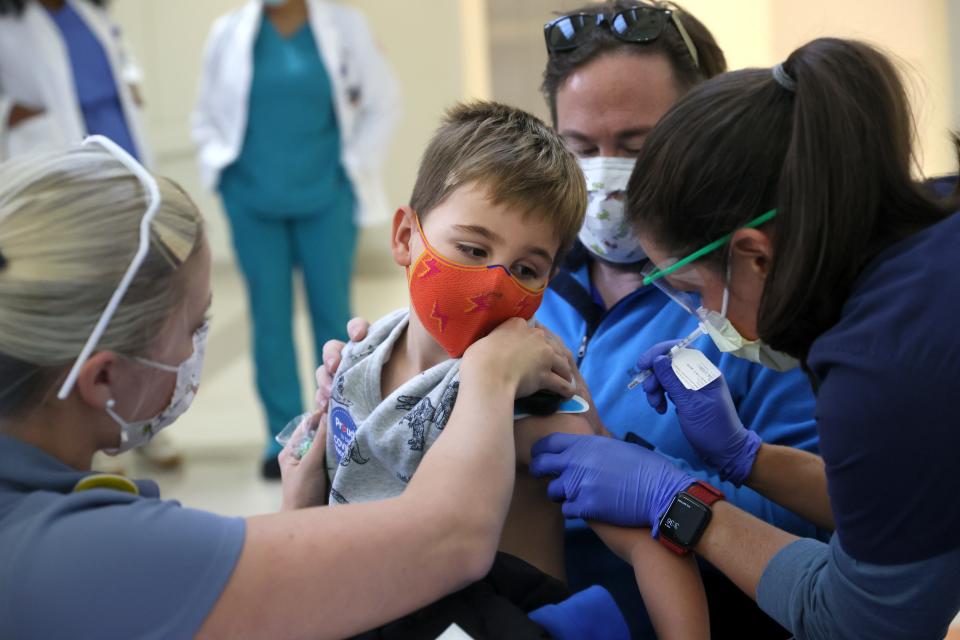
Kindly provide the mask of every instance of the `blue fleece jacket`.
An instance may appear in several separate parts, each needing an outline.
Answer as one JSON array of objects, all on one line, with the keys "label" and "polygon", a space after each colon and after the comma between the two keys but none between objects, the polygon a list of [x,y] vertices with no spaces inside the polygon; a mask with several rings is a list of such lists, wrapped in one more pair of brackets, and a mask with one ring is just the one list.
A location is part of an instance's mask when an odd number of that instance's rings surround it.
[{"label": "blue fleece jacket", "polygon": [[[682,434],[673,407],[661,416],[649,406],[641,389],[627,390],[628,371],[648,348],[661,341],[686,337],[697,325],[697,320],[653,286],[641,287],[607,310],[598,305],[597,296],[591,294],[588,272],[589,256],[580,245],[570,255],[564,269],[582,289],[580,308],[589,300],[599,307],[591,311],[576,308],[552,286],[547,290],[536,318],[546,327],[558,335],[578,358],[580,370],[589,387],[603,424],[616,436],[623,438],[629,431],[637,434],[694,476],[720,488],[730,502],[772,524],[800,536],[817,537],[819,532],[811,523],[762,497],[751,489],[721,481],[717,473],[702,462]],[[818,441],[814,419],[814,398],[809,382],[800,370],[778,373],[736,357],[720,353],[708,337],[701,337],[693,346],[707,355],[720,369],[725,377],[744,426],[759,433],[764,442],[795,447],[818,453]],[[587,317],[593,312],[599,320],[590,336]],[[582,521],[569,526],[584,527]]]}]

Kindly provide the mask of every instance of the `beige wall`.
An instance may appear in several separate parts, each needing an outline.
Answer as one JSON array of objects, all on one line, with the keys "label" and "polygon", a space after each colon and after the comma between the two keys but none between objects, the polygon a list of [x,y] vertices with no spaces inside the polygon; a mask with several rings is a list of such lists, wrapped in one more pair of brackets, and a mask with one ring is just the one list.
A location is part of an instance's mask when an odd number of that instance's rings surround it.
[{"label": "beige wall", "polygon": [[[583,5],[583,0],[348,0],[365,13],[378,40],[399,77],[403,92],[403,114],[385,164],[385,183],[391,203],[402,204],[409,195],[420,154],[443,109],[462,97],[493,97],[522,106],[543,116],[547,115],[538,89],[545,58],[541,25],[556,12]],[[807,0],[801,3],[784,0],[686,0],[685,5],[710,27],[725,50],[731,67],[769,66],[783,59],[794,46],[819,35],[856,36],[882,45],[902,59],[911,76],[921,136],[923,167],[930,174],[954,169],[945,133],[949,126],[960,127],[960,64],[952,64],[960,54],[960,0]],[[240,0],[114,0],[111,9],[144,67],[148,130],[156,155],[158,170],[177,179],[196,197],[207,216],[215,257],[220,261],[232,260],[228,234],[218,200],[200,188],[187,123],[195,98],[203,46],[210,25],[215,17],[241,4]],[[385,226],[363,232],[358,260],[359,273],[384,272],[390,270]]]},{"label": "beige wall", "polygon": [[951,70],[952,82],[952,126],[955,131],[960,131],[960,0],[950,0],[947,2],[948,8],[948,16],[949,60],[948,64]]},{"label": "beige wall", "polygon": [[804,0],[804,3],[774,2],[772,54],[775,58],[785,58],[795,46],[821,35],[833,35],[862,39],[882,47],[899,58],[913,101],[921,148],[920,160],[925,172],[930,175],[954,170],[956,163],[947,132],[954,123],[951,114],[952,81],[947,0],[922,0],[906,3],[895,0]]},{"label": "beige wall", "polygon": [[[379,43],[400,78],[403,95],[403,114],[385,162],[385,184],[391,203],[402,204],[408,197],[421,153],[444,108],[464,96],[483,95],[490,76],[482,61],[487,49],[477,46],[477,33],[483,40],[483,4],[477,0],[407,0],[403,2],[386,2],[382,0],[354,0],[350,3],[364,12]],[[218,262],[232,260],[228,233],[218,199],[202,190],[197,174],[188,123],[198,84],[203,47],[210,25],[217,16],[243,4],[238,0],[114,0],[111,10],[140,61],[145,73],[144,87],[148,132],[155,151],[157,170],[180,181],[198,201],[209,222],[211,243]],[[383,271],[389,268],[386,227],[364,231],[358,258],[358,272]],[[468,56],[461,53],[466,46],[473,46],[476,54]],[[462,37],[464,28],[474,39]]]},{"label": "beige wall", "polygon": [[[709,27],[724,50],[731,70],[751,66],[771,66],[785,58],[794,48],[815,37],[829,35],[860,38],[878,44],[901,59],[909,77],[917,113],[923,170],[930,175],[956,169],[946,133],[949,127],[960,127],[960,0],[805,0],[801,2],[786,0],[683,0],[679,1]],[[514,102],[545,116],[547,112],[537,91],[545,61],[542,26],[556,11],[582,6],[584,1],[570,0],[488,0],[493,54],[493,93],[496,98]]]},{"label": "beige wall", "polygon": [[947,24],[949,25],[950,57],[949,65],[952,71],[951,83],[953,84],[953,130],[960,130],[960,0],[950,0],[947,4]]}]

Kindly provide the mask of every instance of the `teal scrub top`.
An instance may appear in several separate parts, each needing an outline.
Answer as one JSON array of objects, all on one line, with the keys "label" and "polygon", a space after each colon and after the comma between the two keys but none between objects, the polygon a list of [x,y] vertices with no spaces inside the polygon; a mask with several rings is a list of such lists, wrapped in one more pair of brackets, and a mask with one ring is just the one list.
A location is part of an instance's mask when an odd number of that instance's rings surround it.
[{"label": "teal scrub top", "polygon": [[322,61],[312,29],[308,22],[289,37],[282,36],[267,17],[263,16],[253,50],[253,75],[249,97],[247,126],[240,155],[222,174],[219,188],[225,198],[240,202],[266,216],[293,217],[318,214],[334,209],[353,208],[352,187],[340,161],[340,136],[329,74]]}]

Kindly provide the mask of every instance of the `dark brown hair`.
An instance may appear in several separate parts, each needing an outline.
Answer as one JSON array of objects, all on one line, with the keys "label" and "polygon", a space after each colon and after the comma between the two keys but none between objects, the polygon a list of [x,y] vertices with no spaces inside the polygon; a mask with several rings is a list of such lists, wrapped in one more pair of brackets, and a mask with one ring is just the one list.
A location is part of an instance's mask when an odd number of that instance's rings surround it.
[{"label": "dark brown hair", "polygon": [[602,55],[627,52],[643,55],[663,55],[670,64],[679,93],[683,94],[691,87],[701,81],[726,71],[726,61],[723,53],[710,31],[696,18],[674,3],[661,2],[647,3],[624,0],[612,0],[593,4],[560,15],[571,15],[579,13],[602,14],[609,19],[616,12],[640,6],[650,6],[673,10],[690,37],[698,56],[699,67],[695,64],[683,39],[671,20],[659,38],[649,43],[634,43],[618,40],[608,28],[595,29],[591,31],[588,40],[574,50],[550,53],[543,76],[541,90],[548,104],[554,125],[557,121],[556,98],[560,87],[575,70]]},{"label": "dark brown hair", "polygon": [[421,161],[410,204],[422,219],[460,186],[475,182],[483,186],[495,204],[507,203],[539,217],[552,225],[560,242],[557,260],[572,245],[583,222],[587,199],[585,180],[575,158],[567,149],[559,135],[538,118],[517,108],[493,102],[478,101],[457,105],[447,112],[440,127],[430,141]]},{"label": "dark brown hair", "polygon": [[[814,339],[837,322],[853,284],[865,265],[885,247],[941,220],[953,211],[957,202],[938,201],[911,177],[914,125],[908,100],[895,67],[883,53],[865,43],[822,37],[792,52],[782,68],[797,83],[793,92],[775,82],[770,69],[749,69],[725,74],[695,87],[664,116],[644,143],[628,187],[627,212],[633,223],[671,254],[681,257],[731,232],[775,206],[779,214],[767,225],[772,234],[775,257],[766,280],[758,318],[759,336],[773,347],[804,360]],[[722,270],[726,254],[722,248],[701,260]]]}]

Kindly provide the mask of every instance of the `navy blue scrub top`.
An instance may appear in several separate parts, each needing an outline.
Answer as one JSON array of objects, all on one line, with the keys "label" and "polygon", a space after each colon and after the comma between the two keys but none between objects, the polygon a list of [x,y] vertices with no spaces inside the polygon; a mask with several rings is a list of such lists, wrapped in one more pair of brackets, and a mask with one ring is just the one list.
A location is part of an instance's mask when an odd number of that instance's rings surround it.
[{"label": "navy blue scrub top", "polygon": [[50,16],[61,32],[70,59],[75,87],[79,104],[88,134],[101,134],[114,141],[134,157],[139,158],[120,100],[115,78],[104,48],[90,28],[67,1],[61,10],[50,12]]},{"label": "navy blue scrub top", "polygon": [[239,557],[245,534],[245,521],[181,507],[176,501],[161,500],[155,482],[136,481],[141,495],[103,488],[72,493],[77,482],[91,473],[77,471],[35,447],[0,434],[0,638],[177,638],[194,636],[219,597]]},{"label": "navy blue scrub top", "polygon": [[960,212],[885,249],[867,266],[854,284],[838,322],[812,344],[807,363],[819,384],[816,407],[821,454],[824,460],[836,530],[843,548],[854,560],[882,565],[917,562],[960,549],[960,478],[955,457],[960,449],[960,432],[956,401],[960,371],[960,340],[957,335],[957,322],[960,317],[960,278],[956,253],[960,242]]}]

